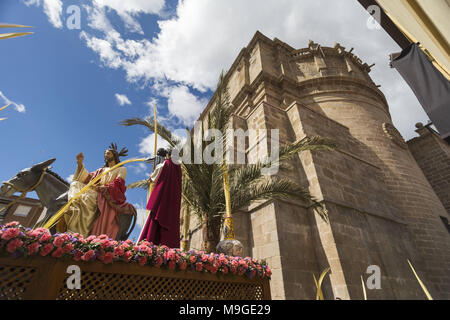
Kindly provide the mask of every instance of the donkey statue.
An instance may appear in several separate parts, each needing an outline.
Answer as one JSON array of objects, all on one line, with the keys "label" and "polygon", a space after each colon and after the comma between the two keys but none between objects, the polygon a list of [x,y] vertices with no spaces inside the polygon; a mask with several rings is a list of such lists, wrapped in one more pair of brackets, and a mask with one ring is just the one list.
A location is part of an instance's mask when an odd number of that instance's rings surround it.
[{"label": "donkey statue", "polygon": [[[2,183],[0,190],[0,196],[8,197],[12,195],[16,192],[21,192],[23,196],[28,192],[35,191],[42,205],[48,209],[45,216],[38,221],[34,227],[41,227],[63,206],[68,202],[68,192],[70,185],[56,173],[50,170],[50,166],[56,159],[54,158],[37,164],[30,168],[23,169],[8,181]],[[133,230],[136,222],[136,216],[132,215],[119,215],[119,229],[116,240],[126,240]],[[54,226],[50,231],[56,233]]]}]

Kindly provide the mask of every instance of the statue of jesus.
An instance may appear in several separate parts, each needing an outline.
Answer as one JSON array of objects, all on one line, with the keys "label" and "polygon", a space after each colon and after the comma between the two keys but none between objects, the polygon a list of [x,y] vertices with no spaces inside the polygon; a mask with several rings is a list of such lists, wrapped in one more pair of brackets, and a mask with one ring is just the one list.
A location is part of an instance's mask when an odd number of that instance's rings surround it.
[{"label": "statue of jesus", "polygon": [[[119,228],[119,215],[124,214],[136,214],[135,208],[130,204],[126,202],[125,191],[126,191],[125,180],[127,171],[125,167],[119,167],[108,172],[90,189],[85,192],[77,199],[72,203],[64,215],[64,220],[66,224],[68,232],[79,233],[85,236],[107,234],[111,239],[116,239]],[[77,167],[73,178],[73,182],[70,187],[68,196],[69,200],[93,179],[105,171],[110,169],[120,162],[119,156],[126,156],[128,151],[124,148],[118,153],[116,144],[112,144],[104,153],[105,164],[102,168],[90,173],[86,170],[83,163],[84,157],[83,153],[79,153],[76,157],[77,163]]]}]

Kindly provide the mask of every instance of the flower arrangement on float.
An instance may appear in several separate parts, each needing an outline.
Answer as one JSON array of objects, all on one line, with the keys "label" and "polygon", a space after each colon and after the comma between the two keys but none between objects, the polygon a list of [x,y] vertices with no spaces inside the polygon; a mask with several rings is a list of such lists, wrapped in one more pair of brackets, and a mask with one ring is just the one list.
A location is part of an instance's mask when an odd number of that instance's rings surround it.
[{"label": "flower arrangement on float", "polygon": [[105,235],[84,237],[80,234],[74,233],[59,233],[52,235],[48,229],[42,228],[32,229],[23,227],[17,222],[11,222],[5,225],[0,225],[0,255],[9,254],[15,258],[37,255],[66,259],[72,259],[76,261],[93,261],[98,260],[106,264],[110,264],[117,261],[132,263],[137,263],[142,266],[147,265],[159,268],[163,267],[173,270],[190,270],[214,274],[246,276],[252,278],[256,276],[270,279],[271,271],[264,260],[259,260],[248,257],[236,257],[213,253],[206,253],[202,251],[192,250],[186,252],[163,245],[155,245],[144,240],[135,245],[131,240],[121,241],[116,241]]}]

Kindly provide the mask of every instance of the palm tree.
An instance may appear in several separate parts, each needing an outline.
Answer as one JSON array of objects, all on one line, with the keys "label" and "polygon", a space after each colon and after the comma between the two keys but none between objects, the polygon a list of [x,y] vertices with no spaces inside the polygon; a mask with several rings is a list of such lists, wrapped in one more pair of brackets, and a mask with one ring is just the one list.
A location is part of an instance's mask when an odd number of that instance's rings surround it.
[{"label": "palm tree", "polygon": [[[290,199],[299,200],[305,203],[327,221],[327,213],[322,203],[316,200],[310,193],[295,182],[287,178],[264,176],[262,169],[269,168],[273,165],[278,165],[281,170],[287,170],[291,168],[286,161],[303,150],[319,150],[332,149],[336,146],[331,140],[319,137],[308,137],[300,141],[282,146],[280,150],[278,159],[261,161],[254,164],[236,165],[226,165],[229,172],[229,185],[231,200],[231,210],[234,212],[247,206],[253,201],[267,199]],[[202,249],[208,252],[214,251],[220,239],[220,231],[225,210],[225,201],[223,179],[223,163],[208,164],[204,162],[197,164],[190,163],[181,163],[183,176],[182,183],[182,198],[192,209],[202,223],[203,237]],[[218,83],[215,95],[215,105],[209,113],[208,127],[220,130],[225,143],[227,138],[225,132],[231,116],[230,100],[222,72]],[[142,125],[154,132],[154,123],[152,118],[133,118],[124,120],[120,124],[125,126]],[[158,124],[158,134],[174,148],[180,146],[180,140],[162,125]],[[129,185],[128,188],[148,188],[150,180],[141,180]],[[194,144],[189,128],[185,128],[189,135],[186,143],[190,144],[190,150],[193,150]]]}]

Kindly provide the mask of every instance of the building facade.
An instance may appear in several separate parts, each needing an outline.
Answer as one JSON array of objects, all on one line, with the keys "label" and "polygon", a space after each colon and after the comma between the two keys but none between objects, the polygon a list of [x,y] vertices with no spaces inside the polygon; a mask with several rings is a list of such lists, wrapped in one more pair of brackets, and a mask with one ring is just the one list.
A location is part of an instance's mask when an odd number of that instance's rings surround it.
[{"label": "building facade", "polygon": [[[279,129],[280,144],[288,143],[312,136],[332,137],[339,145],[334,151],[308,151],[300,153],[293,161],[293,168],[289,176],[311,192],[318,200],[323,200],[328,211],[329,221],[325,221],[303,204],[291,201],[266,201],[255,203],[239,212],[234,212],[236,238],[244,244],[245,255],[266,259],[273,271],[271,290],[273,299],[315,299],[316,291],[313,275],[317,278],[324,269],[331,268],[322,286],[326,299],[363,299],[361,277],[366,280],[370,275],[367,271],[379,269],[381,280],[379,289],[367,289],[368,299],[422,299],[426,298],[407,261],[411,262],[434,298],[450,299],[450,235],[441,217],[450,218],[442,202],[412,155],[407,144],[392,123],[386,98],[368,75],[371,67],[340,45],[325,47],[311,41],[307,48],[295,49],[277,39],[272,40],[257,32],[247,47],[243,48],[227,73],[226,80],[234,112],[231,125],[235,129]],[[191,247],[200,248],[201,230],[192,234]],[[214,103],[214,95],[200,118],[204,120]],[[249,150],[262,141],[249,141]]]}]

